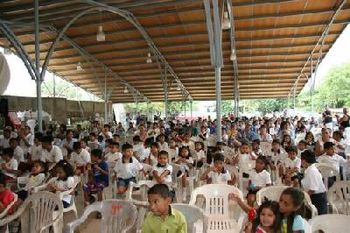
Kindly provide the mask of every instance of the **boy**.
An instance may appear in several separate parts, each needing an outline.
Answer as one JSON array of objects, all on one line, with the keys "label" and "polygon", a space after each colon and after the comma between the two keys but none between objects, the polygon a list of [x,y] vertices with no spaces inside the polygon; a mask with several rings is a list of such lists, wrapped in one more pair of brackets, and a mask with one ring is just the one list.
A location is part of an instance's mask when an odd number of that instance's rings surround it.
[{"label": "boy", "polygon": [[204,173],[201,177],[201,180],[206,180],[208,184],[212,183],[213,184],[228,184],[229,181],[231,181],[231,176],[229,172],[224,167],[224,155],[223,155],[220,153],[216,153],[214,156],[214,166],[209,167]]},{"label": "boy", "polygon": [[34,144],[30,147],[29,152],[29,157],[28,159],[31,164],[33,161],[37,161],[41,160],[42,154],[42,147],[41,142],[43,135],[42,133],[38,132],[39,133],[35,133],[34,142]]},{"label": "boy", "polygon": [[119,160],[122,156],[120,152],[119,151],[119,143],[114,141],[111,141],[108,146],[109,149],[107,154],[105,154],[104,158],[107,163],[111,163],[115,164],[117,160]]},{"label": "boy", "polygon": [[298,150],[297,147],[293,146],[291,146],[286,149],[286,150],[288,154],[288,159],[287,157],[284,163],[286,170],[287,168],[287,173],[288,171],[292,172],[296,172],[296,173],[300,172],[301,162],[300,158],[297,157]]},{"label": "boy", "polygon": [[61,149],[57,146],[52,144],[53,140],[52,136],[44,136],[42,139],[42,149],[43,147],[42,153],[42,157],[41,159],[42,161],[47,163],[52,164],[59,162],[61,160],[63,160],[63,155]]},{"label": "boy", "polygon": [[13,156],[17,161],[18,163],[25,162],[24,153],[23,149],[19,146],[18,140],[15,138],[11,138],[9,142],[10,144],[10,146],[13,150]]},{"label": "boy", "polygon": [[336,153],[335,152],[335,144],[332,142],[325,142],[324,145],[325,154],[321,155],[318,159],[319,164],[320,163],[324,163],[328,164],[332,166],[339,172],[341,166],[347,162],[345,159]]},{"label": "boy", "polygon": [[[95,181],[98,183],[104,184],[102,185],[106,188],[109,184],[109,176],[108,165],[102,158],[102,151],[99,149],[95,149],[91,151],[91,155],[92,171],[95,177]],[[102,196],[101,199],[102,201]]]},{"label": "boy", "polygon": [[74,151],[72,152],[70,160],[72,164],[74,164],[76,167],[76,174],[79,175],[82,173],[84,173],[86,166],[91,162],[91,158],[89,152],[81,147],[81,142],[79,141],[73,143],[73,149]]},{"label": "boy", "polygon": [[121,194],[125,193],[131,181],[132,182],[136,183],[136,177],[139,171],[142,171],[143,167],[141,163],[133,156],[133,148],[131,144],[126,143],[122,147],[122,158],[118,160],[115,166],[114,171],[116,172],[117,180],[117,194]]},{"label": "boy", "polygon": [[148,199],[150,212],[145,219],[142,228],[142,233],[187,233],[187,225],[186,220],[183,214],[170,206],[172,198],[168,186],[164,184],[157,184],[149,189],[148,194]]},{"label": "boy", "polygon": [[3,149],[3,154],[1,155],[3,162],[1,165],[1,169],[3,174],[7,180],[11,180],[16,178],[16,174],[18,173],[18,162],[17,160],[13,158],[13,149],[11,148],[7,148]]},{"label": "boy", "polygon": [[169,155],[167,151],[161,150],[158,157],[158,164],[155,166],[154,167],[152,172],[153,178],[153,180],[157,182],[158,183],[163,183],[170,184],[172,181],[172,176],[171,176],[173,168],[172,167],[168,162],[169,162]]}]

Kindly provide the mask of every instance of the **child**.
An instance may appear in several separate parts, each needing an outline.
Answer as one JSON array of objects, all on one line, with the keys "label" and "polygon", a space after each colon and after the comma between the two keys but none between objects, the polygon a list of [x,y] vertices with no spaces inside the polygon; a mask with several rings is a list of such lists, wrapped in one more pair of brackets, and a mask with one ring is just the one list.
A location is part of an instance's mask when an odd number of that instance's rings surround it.
[{"label": "child", "polygon": [[220,153],[216,153],[214,156],[214,165],[210,167],[205,171],[201,177],[201,180],[206,180],[208,184],[212,183],[213,184],[228,184],[229,181],[231,181],[231,176],[229,172],[224,167],[224,156]]},{"label": "child", "polygon": [[286,149],[288,154],[288,159],[287,157],[284,163],[285,169],[286,167],[286,172],[299,173],[300,171],[301,166],[301,162],[300,158],[297,157],[298,150],[297,147],[293,146],[291,146]]},{"label": "child", "polygon": [[290,188],[285,189],[282,193],[279,200],[279,209],[282,215],[281,229],[281,233],[303,233],[304,231],[304,222],[303,218],[299,215],[298,216],[297,212],[302,206],[304,202],[304,194],[301,190],[294,188],[290,187]]},{"label": "child", "polygon": [[270,173],[266,171],[267,161],[265,157],[264,156],[260,156],[256,159],[256,163],[255,168],[250,174],[248,193],[247,197],[248,205],[253,206],[254,206],[257,191],[264,187],[272,185]]},{"label": "child", "polygon": [[256,158],[255,154],[250,151],[249,145],[245,142],[244,141],[239,149],[239,152],[237,156],[234,159],[234,164],[238,164],[239,169],[243,172],[247,172],[252,168],[249,167],[247,162],[251,160],[256,160]]},{"label": "child", "polygon": [[0,213],[4,211],[9,204],[13,202],[14,198],[14,194],[7,188],[6,187],[6,177],[2,174],[0,172]]},{"label": "child", "polygon": [[116,172],[117,182],[117,192],[118,194],[122,194],[126,192],[130,182],[132,182],[136,183],[136,177],[138,173],[139,172],[143,170],[143,166],[142,165],[133,155],[133,148],[131,144],[126,143],[122,147],[122,158],[118,160],[115,166],[114,171]]},{"label": "child", "polygon": [[155,166],[154,167],[152,173],[154,182],[161,183],[170,184],[172,181],[172,173],[173,169],[171,165],[169,165],[169,155],[167,151],[161,150],[158,157],[158,164]]},{"label": "child", "polygon": [[323,182],[321,173],[319,171],[316,167],[314,163],[316,163],[316,159],[314,153],[306,149],[301,155],[301,162],[302,166],[305,170],[304,173],[304,177],[301,182],[303,188],[310,196],[312,204],[314,204],[318,211],[318,215],[327,214],[327,200],[326,189]]},{"label": "child", "polygon": [[257,211],[256,216],[257,217],[253,220],[252,224],[248,224],[247,228],[245,230],[246,233],[272,233],[279,232],[280,227],[281,215],[279,211],[279,206],[278,202],[266,200],[266,201],[262,203],[262,204]]},{"label": "child", "polygon": [[46,176],[45,173],[45,166],[43,162],[41,161],[34,161],[33,164],[30,175],[27,177],[22,177],[26,179],[26,184],[24,188],[17,192],[18,198],[18,200],[16,204],[17,206],[21,204],[28,196],[28,195],[32,190],[34,188],[40,185],[44,182]]},{"label": "child", "polygon": [[158,143],[161,151],[162,150],[167,150],[168,148],[168,144],[165,140],[166,138],[164,134],[160,134],[158,137],[159,142]]},{"label": "child", "polygon": [[182,174],[183,174],[182,179],[182,186],[184,189],[184,193],[186,193],[186,180],[189,175],[189,172],[190,170],[193,166],[193,161],[190,151],[191,150],[187,147],[184,146],[180,148],[179,153],[179,158],[174,162],[178,164],[181,166],[180,169],[179,174],[176,175],[179,176]]},{"label": "child", "polygon": [[293,143],[290,135],[289,134],[285,134],[284,136],[283,134],[283,138],[281,143],[282,147],[282,148],[286,149],[288,147],[293,145]]},{"label": "child", "polygon": [[42,148],[41,141],[43,136],[42,133],[38,132],[39,133],[35,133],[34,142],[34,143],[29,149],[29,156],[28,161],[31,163],[35,161],[41,160],[42,152]]},{"label": "child", "polygon": [[109,150],[107,154],[104,155],[105,161],[109,164],[110,164],[114,165],[117,161],[118,160],[122,157],[121,153],[119,151],[119,143],[117,142],[111,141],[108,146]]},{"label": "child", "polygon": [[19,144],[17,139],[15,138],[11,138],[9,142],[10,144],[10,146],[13,150],[13,155],[14,159],[16,159],[18,163],[19,164],[25,162],[24,152],[22,148],[17,144]]},{"label": "child", "polygon": [[84,172],[87,166],[91,161],[90,155],[88,151],[84,149],[81,148],[81,142],[78,141],[73,143],[73,150],[74,150],[71,155],[71,161],[76,167],[76,174],[79,175]]},{"label": "child", "polygon": [[142,141],[141,142],[140,136],[137,135],[133,137],[133,146],[134,156],[140,161],[142,161],[141,158],[143,156],[145,148]]},{"label": "child", "polygon": [[[57,179],[50,182],[47,186],[47,190],[55,193],[56,191],[62,192],[66,191],[74,187],[74,172],[73,168],[68,162],[64,161],[61,162],[56,165],[56,171]],[[69,195],[69,194],[64,196],[62,200],[63,206],[65,208],[69,207],[71,202],[72,195]]]},{"label": "child", "polygon": [[12,180],[16,178],[18,171],[18,162],[17,160],[13,158],[13,149],[11,148],[7,148],[3,149],[3,154],[1,155],[3,162],[1,165],[2,172],[5,176],[5,179],[8,180]]},{"label": "child", "polygon": [[88,145],[88,146],[91,150],[95,149],[99,149],[100,147],[99,143],[97,139],[96,133],[92,132],[89,135],[90,142],[89,140]]},{"label": "child", "polygon": [[298,150],[298,152],[297,157],[299,158],[301,157],[301,153],[305,151],[306,149],[307,151],[307,142],[305,140],[301,140],[301,142],[300,140],[297,146]]},{"label": "child", "polygon": [[104,187],[105,186],[101,183],[97,182],[93,173],[89,173],[88,176],[88,181],[87,183],[83,185],[84,197],[84,205],[85,207],[90,204],[92,204],[95,200],[95,198],[91,195],[93,194],[97,194],[98,201],[102,201],[102,194]]},{"label": "child", "polygon": [[146,217],[143,224],[142,229],[142,233],[156,233],[160,232],[173,233],[187,233],[187,225],[186,220],[182,213],[175,209],[170,206],[172,199],[172,195],[167,185],[163,184],[157,184],[149,189],[148,194],[148,199],[150,212]]},{"label": "child", "polygon": [[151,147],[149,155],[144,159],[144,163],[148,164],[152,166],[156,165],[157,163],[157,159],[160,149],[159,144],[155,142],[153,142],[152,144],[151,142]]},{"label": "child", "polygon": [[325,154],[322,155],[318,157],[318,162],[321,163],[325,163],[330,165],[339,172],[341,166],[343,166],[348,161],[336,153],[335,152],[335,144],[332,142],[325,142],[324,145]]},{"label": "child", "polygon": [[200,168],[201,167],[202,167],[206,159],[205,153],[204,150],[204,143],[199,141],[195,143],[195,161],[196,167]]},{"label": "child", "polygon": [[48,165],[51,165],[60,161],[61,160],[63,160],[63,155],[61,149],[57,146],[52,144],[53,140],[52,136],[44,136],[42,139],[42,148],[43,148],[42,152],[42,156],[41,160],[50,164]]},{"label": "child", "polygon": [[108,165],[102,158],[102,150],[98,149],[93,149],[91,152],[92,174],[93,173],[94,174],[96,182],[101,184],[105,187],[107,187],[109,184],[109,170]]},{"label": "child", "polygon": [[167,151],[169,155],[169,160],[171,161],[175,161],[173,160],[177,159],[179,151],[179,148],[177,147],[175,139],[171,138],[169,141],[169,147]]}]

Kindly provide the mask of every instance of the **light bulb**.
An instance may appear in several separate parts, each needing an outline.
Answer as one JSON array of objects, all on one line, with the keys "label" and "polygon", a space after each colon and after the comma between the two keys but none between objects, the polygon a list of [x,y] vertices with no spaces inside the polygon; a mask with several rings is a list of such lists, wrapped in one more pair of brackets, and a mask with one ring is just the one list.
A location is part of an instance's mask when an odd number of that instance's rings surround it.
[{"label": "light bulb", "polygon": [[222,24],[222,30],[227,30],[231,28],[231,24],[228,16],[228,12],[226,11],[225,10]]},{"label": "light bulb", "polygon": [[234,48],[231,53],[230,58],[231,61],[235,61],[237,58]]},{"label": "light bulb", "polygon": [[103,26],[101,24],[98,28],[98,32],[97,33],[96,38],[98,42],[102,42],[105,41],[105,34],[103,30]]},{"label": "light bulb", "polygon": [[77,65],[76,69],[78,70],[76,71],[82,71],[83,69],[80,61],[79,63],[78,61]]},{"label": "light bulb", "polygon": [[125,94],[129,92],[127,86],[125,86],[124,91]]},{"label": "light bulb", "polygon": [[151,53],[150,52],[148,53],[147,54],[146,64],[147,62],[148,64],[152,63]]}]

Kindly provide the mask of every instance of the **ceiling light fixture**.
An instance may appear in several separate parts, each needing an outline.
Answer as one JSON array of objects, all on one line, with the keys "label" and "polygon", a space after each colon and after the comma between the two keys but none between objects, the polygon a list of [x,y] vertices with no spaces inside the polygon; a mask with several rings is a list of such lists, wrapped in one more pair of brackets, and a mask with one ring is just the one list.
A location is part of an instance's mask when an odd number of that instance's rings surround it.
[{"label": "ceiling light fixture", "polygon": [[82,71],[83,69],[80,61],[79,63],[78,61],[77,65],[76,69],[78,70],[76,71]]},{"label": "ceiling light fixture", "polygon": [[151,62],[152,64],[152,59],[150,51],[149,53],[148,51],[147,56],[146,63],[150,64]]},{"label": "ceiling light fixture", "polygon": [[98,31],[96,37],[96,38],[98,42],[102,42],[105,41],[105,34],[103,30],[103,26],[101,25],[98,26]]},{"label": "ceiling light fixture", "polygon": [[235,61],[237,58],[236,54],[235,49],[232,49],[231,53],[230,58],[231,61]]},{"label": "ceiling light fixture", "polygon": [[123,92],[125,93],[125,94],[129,92],[128,88],[127,87],[126,85]]},{"label": "ceiling light fixture", "polygon": [[224,13],[222,24],[222,30],[227,30],[231,28],[231,23],[228,16],[228,12],[226,10]]}]

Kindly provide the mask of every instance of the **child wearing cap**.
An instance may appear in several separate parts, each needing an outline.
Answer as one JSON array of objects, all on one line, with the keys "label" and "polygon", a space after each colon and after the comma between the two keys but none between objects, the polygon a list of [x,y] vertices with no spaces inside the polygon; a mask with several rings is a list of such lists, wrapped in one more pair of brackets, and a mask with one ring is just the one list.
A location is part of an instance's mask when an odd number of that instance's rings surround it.
[{"label": "child wearing cap", "polygon": [[315,165],[316,161],[315,155],[311,150],[307,150],[301,153],[301,162],[302,166],[305,170],[304,173],[304,177],[301,182],[303,188],[310,196],[312,204],[318,209],[318,215],[327,214],[327,200],[326,189],[323,182],[321,174]]}]

